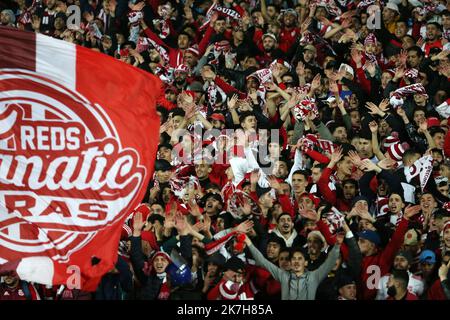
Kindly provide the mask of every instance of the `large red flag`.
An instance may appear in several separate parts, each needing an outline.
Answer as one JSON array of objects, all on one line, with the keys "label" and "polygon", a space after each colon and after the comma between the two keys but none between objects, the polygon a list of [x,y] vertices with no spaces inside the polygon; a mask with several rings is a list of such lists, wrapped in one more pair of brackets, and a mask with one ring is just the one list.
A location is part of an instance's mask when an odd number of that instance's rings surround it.
[{"label": "large red flag", "polygon": [[95,289],[102,275],[112,269],[117,258],[117,250],[122,224],[127,215],[142,199],[152,173],[159,136],[159,119],[154,109],[161,82],[150,74],[92,50],[41,35],[0,27],[0,263],[4,269],[13,266],[22,279],[50,285],[65,284],[68,279],[76,283],[79,270],[81,290],[91,291]]}]

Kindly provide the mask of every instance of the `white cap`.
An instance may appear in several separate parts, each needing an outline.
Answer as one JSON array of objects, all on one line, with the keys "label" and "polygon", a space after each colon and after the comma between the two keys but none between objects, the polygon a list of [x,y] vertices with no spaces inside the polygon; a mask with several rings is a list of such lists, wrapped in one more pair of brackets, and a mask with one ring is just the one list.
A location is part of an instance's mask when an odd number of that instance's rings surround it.
[{"label": "white cap", "polygon": [[346,72],[350,73],[353,77],[354,75],[354,71],[352,67],[350,65],[342,63],[339,68],[340,69],[344,69]]},{"label": "white cap", "polygon": [[400,13],[399,10],[398,6],[397,4],[392,2],[388,2],[385,7],[392,10],[398,12],[396,13]]},{"label": "white cap", "polygon": [[408,2],[414,7],[423,7],[423,4],[418,0],[409,0]]},{"label": "white cap", "polygon": [[329,96],[326,100],[327,103],[331,103],[337,100],[336,99],[334,96]]}]

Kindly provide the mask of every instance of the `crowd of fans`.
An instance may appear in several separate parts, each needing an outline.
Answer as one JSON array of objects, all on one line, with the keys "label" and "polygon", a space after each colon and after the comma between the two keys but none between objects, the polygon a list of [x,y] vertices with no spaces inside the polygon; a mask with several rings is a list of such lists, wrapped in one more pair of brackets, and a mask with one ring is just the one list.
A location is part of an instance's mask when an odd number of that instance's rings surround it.
[{"label": "crowd of fans", "polygon": [[[160,140],[153,178],[143,204],[135,210],[123,228],[116,267],[104,276],[96,292],[27,283],[11,275],[4,277],[0,287],[0,299],[72,299],[315,300],[442,300],[450,298],[448,271],[450,264],[450,122],[449,77],[450,1],[434,0],[244,0],[149,0],[145,2],[121,0],[11,0],[0,3],[0,25],[32,31],[88,47],[158,76],[163,84],[156,109],[161,119]],[[74,19],[72,4],[80,8],[81,24]]]}]

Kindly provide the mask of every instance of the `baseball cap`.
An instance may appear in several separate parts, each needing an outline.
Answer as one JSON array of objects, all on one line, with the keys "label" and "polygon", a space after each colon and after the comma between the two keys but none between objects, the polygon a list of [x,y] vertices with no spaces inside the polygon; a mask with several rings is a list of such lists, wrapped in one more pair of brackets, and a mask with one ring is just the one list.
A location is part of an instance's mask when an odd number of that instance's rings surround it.
[{"label": "baseball cap", "polygon": [[429,128],[432,127],[440,127],[440,122],[438,118],[436,117],[430,117],[428,118],[427,119],[427,124]]},{"label": "baseball cap", "polygon": [[377,232],[370,230],[365,230],[363,231],[358,233],[359,238],[361,238],[369,241],[373,243],[377,246],[379,246],[381,241],[379,236]]},{"label": "baseball cap", "polygon": [[435,264],[436,262],[436,256],[434,252],[430,250],[425,250],[420,254],[419,258],[419,262],[422,263]]},{"label": "baseball cap", "polygon": [[447,177],[443,176],[439,176],[435,178],[435,182],[438,187],[441,186],[445,186],[449,181]]},{"label": "baseball cap", "polygon": [[269,37],[273,39],[273,40],[277,42],[278,41],[275,35],[271,33],[267,33],[262,36],[263,41],[266,37]]},{"label": "baseball cap", "polygon": [[347,274],[343,274],[339,276],[338,277],[336,283],[338,289],[339,289],[345,286],[353,284],[357,284],[356,283],[354,279],[351,275]]},{"label": "baseball cap", "polygon": [[326,100],[327,103],[331,103],[337,100],[336,99],[334,96],[329,96]]},{"label": "baseball cap", "polygon": [[413,245],[417,245],[419,241],[419,237],[418,232],[413,229],[411,229],[407,231],[404,237],[404,244],[407,245],[411,246]]},{"label": "baseball cap", "polygon": [[304,49],[304,50],[308,50],[313,52],[316,53],[317,53],[317,50],[313,45],[309,44],[305,46]]},{"label": "baseball cap", "polygon": [[388,2],[385,7],[394,11],[398,13],[398,14],[400,13],[399,10],[398,5],[392,2]]},{"label": "baseball cap", "polygon": [[216,112],[212,114],[211,113],[210,119],[220,121],[225,122],[225,117],[222,113]]},{"label": "baseball cap", "polygon": [[411,253],[411,252],[404,250],[400,250],[397,254],[396,256],[400,256],[405,258],[408,262],[410,264],[414,263],[413,262],[413,257]]},{"label": "baseball cap", "polygon": [[342,63],[339,68],[340,69],[344,69],[346,72],[350,73],[353,77],[354,75],[354,71],[352,67],[350,65]]}]

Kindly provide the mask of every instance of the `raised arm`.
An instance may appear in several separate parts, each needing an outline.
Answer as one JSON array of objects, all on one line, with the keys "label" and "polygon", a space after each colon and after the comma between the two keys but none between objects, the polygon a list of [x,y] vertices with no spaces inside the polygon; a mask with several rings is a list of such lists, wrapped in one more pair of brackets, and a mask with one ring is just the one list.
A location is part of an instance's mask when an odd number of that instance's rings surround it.
[{"label": "raised arm", "polygon": [[247,235],[245,241],[247,245],[247,246],[256,262],[257,265],[262,267],[269,271],[272,275],[278,282],[279,280],[280,282],[282,274],[286,271],[284,271],[276,266],[265,258],[258,249],[254,246],[252,242],[248,236]]}]

